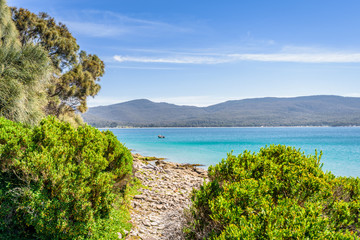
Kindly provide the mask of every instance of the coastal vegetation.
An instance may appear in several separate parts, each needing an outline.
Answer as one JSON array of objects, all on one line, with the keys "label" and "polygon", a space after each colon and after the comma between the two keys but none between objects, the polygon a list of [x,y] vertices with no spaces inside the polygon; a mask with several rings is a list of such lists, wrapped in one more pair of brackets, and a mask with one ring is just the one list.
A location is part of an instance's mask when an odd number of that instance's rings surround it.
[{"label": "coastal vegetation", "polygon": [[[4,0],[0,1],[0,239],[122,239],[131,229],[130,219],[131,197],[138,185],[133,175],[133,158],[129,150],[109,131],[102,131],[83,123],[80,114],[87,111],[87,97],[94,97],[100,90],[99,82],[104,73],[104,63],[98,56],[81,51],[75,39],[66,26],[45,13],[35,14],[25,9],[9,8]],[[299,150],[290,147],[273,145],[262,149],[257,153],[245,152],[236,157],[231,153],[217,165],[209,167],[208,176],[210,180],[192,192],[192,205],[184,231],[188,239],[358,239],[360,235],[359,215],[360,207],[360,178],[336,177],[329,172],[322,172],[320,160],[321,155],[307,156]],[[87,122],[99,127],[104,126],[168,126],[229,126],[360,125],[359,99],[333,96],[315,96],[292,99],[270,98],[228,102],[203,108],[180,106],[164,103],[155,104],[147,100],[139,100],[111,106],[95,108],[85,115]],[[139,177],[146,185],[142,195],[136,195],[133,206],[148,212],[147,219],[141,214],[137,214],[136,221],[147,227],[158,226],[158,230],[173,231],[171,227],[164,230],[165,226],[177,224],[169,220],[175,213],[178,220],[189,199],[186,194],[194,187],[199,187],[202,178],[206,178],[206,171],[197,169],[198,164],[185,164],[181,165],[163,162],[161,158],[136,156]],[[168,215],[161,218],[159,211],[166,209]],[[155,218],[149,218],[153,210],[158,211]]]},{"label": "coastal vegetation", "polygon": [[130,230],[130,195],[134,194],[137,183],[132,176],[132,157],[130,151],[118,141],[110,131],[101,132],[97,129],[83,123],[79,114],[87,109],[86,100],[88,96],[95,96],[100,89],[98,82],[104,73],[104,63],[95,55],[80,51],[75,39],[64,24],[60,23],[45,13],[35,14],[25,9],[8,8],[5,0],[0,0],[0,220],[0,239],[117,239],[126,230]]},{"label": "coastal vegetation", "polygon": [[93,97],[99,92],[100,88],[99,82],[101,76],[103,76],[105,67],[103,61],[96,55],[92,54],[88,54],[84,51],[80,51],[80,48],[75,39],[64,24],[58,22],[46,13],[35,14],[26,9],[20,8],[12,8],[12,18],[19,33],[19,39],[22,46],[35,43],[45,49],[50,60],[51,70],[51,75],[49,82],[46,86],[47,96],[47,103],[44,110],[47,115],[54,115],[61,119],[75,123],[81,123],[81,116],[77,113],[84,113],[87,109],[87,97],[91,96]]},{"label": "coastal vegetation", "polygon": [[51,72],[51,76],[49,82],[46,86],[46,94],[47,102],[44,109],[46,115],[53,115],[64,120],[79,124],[82,120],[78,113],[84,113],[87,109],[87,97],[91,96],[93,97],[99,92],[100,88],[99,82],[101,76],[103,76],[105,67],[103,61],[96,55],[92,54],[88,54],[84,51],[80,51],[80,48],[75,39],[64,24],[60,23],[46,13],[35,14],[26,9],[20,8],[12,8],[12,18],[19,33],[19,39],[22,46],[30,44],[36,44],[41,46],[47,53],[50,60]]},{"label": "coastal vegetation", "polygon": [[21,45],[19,39],[19,34],[13,21],[12,20],[10,10],[6,5],[4,0],[0,0],[0,115],[12,120],[32,124],[39,122],[45,115],[43,108],[46,104],[46,85],[49,83],[51,70],[47,53],[41,46],[31,43]]},{"label": "coastal vegetation", "polygon": [[31,127],[2,118],[0,118],[0,220],[0,239],[117,239],[118,233],[130,228],[128,208],[129,208],[128,195],[130,190],[128,184],[131,179],[132,171],[132,157],[130,151],[120,143],[110,131],[102,132],[90,126],[86,125],[74,128],[68,123],[62,122],[53,117],[48,117],[41,121],[39,125]]},{"label": "coastal vegetation", "polygon": [[358,221],[360,205],[360,178],[336,177],[329,172],[322,172],[320,160],[321,154],[305,156],[300,150],[290,147],[272,145],[261,149],[257,154],[246,151],[237,156],[230,154],[217,165],[209,167],[208,174],[211,182],[204,183],[199,190],[195,190],[192,197],[191,217],[185,230],[189,239],[344,239],[360,239],[360,225]]},{"label": "coastal vegetation", "polygon": [[34,124],[38,123],[44,116],[53,115],[74,125],[82,124],[82,117],[78,114],[87,111],[87,97],[94,97],[100,90],[99,80],[104,73],[104,63],[98,56],[81,51],[75,39],[64,24],[56,22],[54,18],[45,13],[35,14],[25,9],[9,8],[4,0],[0,0],[0,115],[12,120]]}]

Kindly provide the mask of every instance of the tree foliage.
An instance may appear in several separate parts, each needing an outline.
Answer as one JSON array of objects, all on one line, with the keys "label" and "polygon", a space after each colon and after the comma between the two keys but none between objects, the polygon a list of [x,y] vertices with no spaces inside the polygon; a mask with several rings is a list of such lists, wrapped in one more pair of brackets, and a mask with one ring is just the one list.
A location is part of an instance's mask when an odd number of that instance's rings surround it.
[{"label": "tree foliage", "polygon": [[87,125],[75,129],[68,123],[61,122],[52,117],[48,117],[37,126],[32,128],[0,118],[0,239],[116,239],[121,229],[118,223],[124,216],[119,215],[119,211],[122,207],[126,177],[132,175],[132,157],[129,150],[122,145],[110,131],[102,132]]},{"label": "tree foliage", "polygon": [[7,6],[5,0],[0,0],[0,115],[12,120],[33,124],[39,121],[44,115],[44,109],[46,105],[46,90],[45,86],[48,82],[50,75],[50,61],[46,53],[42,48],[31,43],[21,45],[18,38],[19,34],[11,18],[11,14],[10,10]]},{"label": "tree foliage", "polygon": [[200,190],[194,192],[192,212],[193,219],[186,230],[189,239],[201,239],[205,238],[216,239],[360,239],[360,223],[358,222],[360,206],[360,178],[335,177],[329,172],[325,173],[321,170],[320,155],[306,156],[300,151],[290,147],[273,145],[261,149],[257,154],[246,151],[237,157],[231,154],[214,167],[209,167],[210,182],[203,185]]},{"label": "tree foliage", "polygon": [[94,97],[100,89],[98,82],[104,73],[104,63],[96,55],[88,54],[84,51],[79,51],[79,47],[75,39],[64,24],[56,22],[54,18],[45,13],[40,13],[37,15],[25,9],[12,8],[12,17],[20,34],[20,41],[22,45],[33,43],[39,44],[47,51],[52,63],[54,71],[53,72],[51,82],[47,89],[48,93],[48,101],[46,113],[62,118],[66,116],[74,117],[77,112],[85,112],[87,109],[86,101],[89,96]]}]

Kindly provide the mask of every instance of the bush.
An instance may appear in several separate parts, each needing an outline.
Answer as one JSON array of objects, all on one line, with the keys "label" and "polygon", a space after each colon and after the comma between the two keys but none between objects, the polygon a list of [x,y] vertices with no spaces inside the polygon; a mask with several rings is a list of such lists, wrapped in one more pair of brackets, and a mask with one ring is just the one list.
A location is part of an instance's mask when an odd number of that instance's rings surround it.
[{"label": "bush", "polygon": [[188,239],[201,239],[205,238],[216,239],[358,239],[360,235],[360,226],[358,221],[360,206],[360,182],[359,178],[336,177],[329,172],[323,173],[320,162],[321,155],[306,156],[300,151],[290,147],[273,145],[261,149],[257,154],[246,151],[237,157],[230,154],[217,165],[209,167],[209,173],[210,182],[203,185],[198,191],[194,191],[192,198],[193,204],[191,211],[192,219],[185,230]]},{"label": "bush", "polygon": [[[48,117],[41,122],[39,126],[32,128],[0,118],[0,220],[0,239],[84,239],[117,238],[117,232],[121,231],[118,218],[125,217],[120,214],[125,209],[120,204],[124,197],[126,178],[132,174],[132,157],[128,149],[121,144],[111,132],[101,132],[94,128],[87,125],[74,129],[70,124],[61,122],[52,117]],[[117,222],[117,227],[112,223]]]}]

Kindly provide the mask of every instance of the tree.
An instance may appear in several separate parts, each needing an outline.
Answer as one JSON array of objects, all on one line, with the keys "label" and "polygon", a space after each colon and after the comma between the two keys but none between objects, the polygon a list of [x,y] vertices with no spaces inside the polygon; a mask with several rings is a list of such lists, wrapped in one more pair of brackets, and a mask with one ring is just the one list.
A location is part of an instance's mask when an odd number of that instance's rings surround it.
[{"label": "tree", "polygon": [[98,82],[104,73],[104,63],[98,56],[81,51],[75,39],[64,24],[56,22],[54,18],[45,13],[40,13],[37,15],[25,9],[12,8],[12,17],[20,34],[20,41],[23,46],[29,43],[38,43],[47,51],[53,66],[53,71],[50,83],[47,88],[48,98],[48,103],[46,109],[46,114],[50,115],[54,115],[61,118],[74,118],[77,112],[84,113],[87,109],[87,97],[90,96],[94,97],[100,89]]},{"label": "tree", "polygon": [[0,115],[12,120],[32,124],[38,122],[44,115],[44,111],[46,104],[45,95],[46,86],[50,76],[50,60],[45,52],[42,48],[31,43],[21,45],[19,38],[19,34],[14,23],[11,18],[11,12],[7,5],[5,0],[0,0]]}]

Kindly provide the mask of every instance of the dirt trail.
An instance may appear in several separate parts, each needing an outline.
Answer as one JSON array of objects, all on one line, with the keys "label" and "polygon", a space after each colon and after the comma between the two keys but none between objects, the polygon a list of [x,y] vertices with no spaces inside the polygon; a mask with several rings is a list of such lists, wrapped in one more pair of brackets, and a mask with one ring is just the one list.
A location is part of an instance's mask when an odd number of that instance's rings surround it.
[{"label": "dirt trail", "polygon": [[130,240],[135,239],[151,240],[164,239],[182,239],[181,234],[181,228],[183,220],[183,213],[184,209],[188,208],[190,203],[190,194],[193,188],[198,188],[207,176],[207,172],[203,169],[191,166],[161,161],[147,163],[139,159],[141,156],[137,154],[134,157],[134,167],[136,170],[135,176],[139,179],[146,188],[141,190],[141,194],[135,196],[132,203],[133,207],[131,215],[134,227],[128,234],[126,239]]}]

